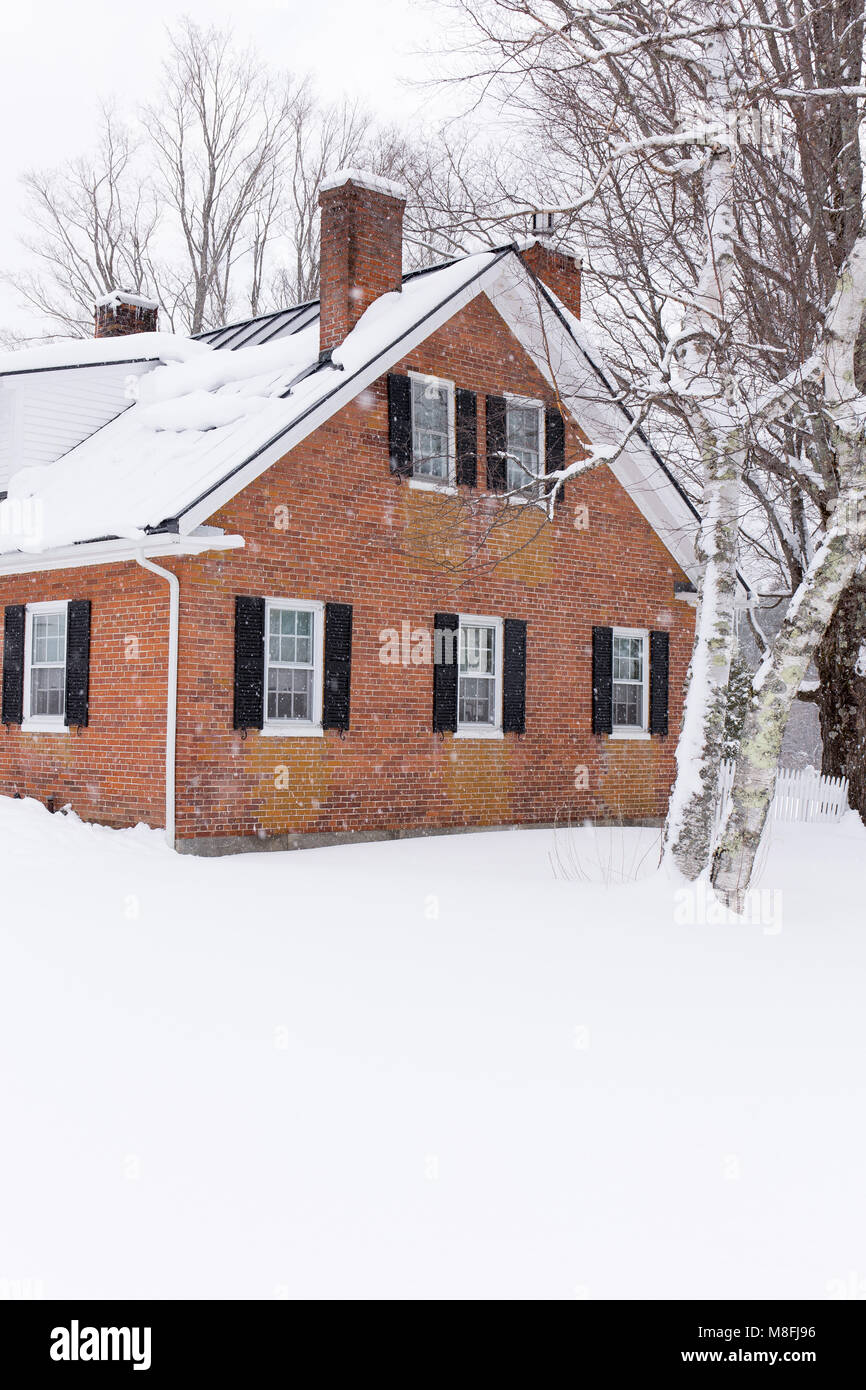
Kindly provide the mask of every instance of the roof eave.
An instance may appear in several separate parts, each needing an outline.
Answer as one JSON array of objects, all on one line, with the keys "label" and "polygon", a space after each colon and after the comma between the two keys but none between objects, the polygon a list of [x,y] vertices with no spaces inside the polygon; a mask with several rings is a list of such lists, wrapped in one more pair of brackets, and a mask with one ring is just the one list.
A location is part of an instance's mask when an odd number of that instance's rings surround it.
[{"label": "roof eave", "polygon": [[131,562],[143,555],[147,558],[200,555],[209,552],[223,552],[243,548],[246,540],[240,535],[215,534],[205,536],[159,533],[135,539],[112,537],[76,543],[42,552],[29,552],[18,551],[0,554],[0,576]]}]

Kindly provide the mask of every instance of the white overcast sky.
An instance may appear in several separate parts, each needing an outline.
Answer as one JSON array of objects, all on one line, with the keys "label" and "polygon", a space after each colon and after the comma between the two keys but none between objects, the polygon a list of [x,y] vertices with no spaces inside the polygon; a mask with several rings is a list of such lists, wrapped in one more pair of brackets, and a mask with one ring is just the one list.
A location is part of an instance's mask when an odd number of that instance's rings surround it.
[{"label": "white overcast sky", "polygon": [[[254,41],[271,65],[313,75],[323,98],[356,95],[387,120],[401,120],[431,108],[432,94],[411,84],[431,74],[431,54],[440,48],[443,11],[423,0],[248,0],[230,5],[217,0],[148,0],[134,5],[118,0],[40,0],[40,4],[0,6],[0,105],[4,135],[0,147],[0,270],[18,269],[23,259],[18,239],[23,230],[19,176],[24,168],[56,165],[87,149],[93,142],[98,101],[115,95],[123,106],[151,96],[165,45],[165,27],[185,14],[202,23],[230,24],[240,42]],[[0,284],[0,314],[6,327],[25,327],[13,293]]]}]

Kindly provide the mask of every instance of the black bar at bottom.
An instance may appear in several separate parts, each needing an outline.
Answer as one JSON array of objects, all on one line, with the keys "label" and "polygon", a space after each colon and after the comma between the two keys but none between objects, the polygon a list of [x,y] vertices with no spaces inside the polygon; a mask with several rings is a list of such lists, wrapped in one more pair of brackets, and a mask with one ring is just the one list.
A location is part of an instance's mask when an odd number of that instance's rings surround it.
[{"label": "black bar at bottom", "polygon": [[[0,1302],[0,1345],[26,1377],[31,1371],[50,1378],[127,1376],[144,1383],[190,1374],[199,1386],[264,1373],[270,1367],[298,1368],[319,1342],[318,1358],[331,1369],[343,1346],[351,1376],[402,1362],[404,1376],[410,1383],[415,1376],[398,1347],[405,1337],[400,1330],[395,1344],[383,1329],[377,1336],[379,1351],[374,1354],[369,1325],[359,1343],[357,1332],[321,1340],[311,1331],[307,1313],[278,1300],[271,1302],[120,1302],[34,1300]],[[706,1367],[811,1367],[823,1376],[860,1364],[864,1310],[854,1299],[822,1303],[795,1301],[717,1302],[612,1302],[575,1300],[568,1308],[563,1322],[574,1367],[665,1375],[672,1370],[692,1371]],[[540,1354],[534,1327],[515,1338],[513,1328],[501,1351],[508,1358],[535,1343],[535,1355]],[[497,1344],[488,1332],[479,1329],[473,1338],[478,1352],[497,1360]],[[454,1365],[441,1324],[431,1356]],[[424,1376],[430,1372],[431,1339],[425,1339]],[[547,1377],[538,1367],[533,1379]]]}]

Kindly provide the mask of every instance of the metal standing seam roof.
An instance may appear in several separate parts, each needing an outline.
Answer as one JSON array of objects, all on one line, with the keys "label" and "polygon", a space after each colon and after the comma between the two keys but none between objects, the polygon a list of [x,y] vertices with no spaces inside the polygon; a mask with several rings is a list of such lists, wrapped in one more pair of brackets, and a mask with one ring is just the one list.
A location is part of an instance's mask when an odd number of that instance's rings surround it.
[{"label": "metal standing seam roof", "polygon": [[[312,299],[290,307],[200,332],[192,336],[193,340],[208,344],[211,348],[234,350],[241,347],[261,345],[277,339],[290,336],[300,331],[319,318],[320,299]],[[428,267],[424,267],[405,273],[402,278],[404,284],[452,265],[461,257],[444,260]],[[497,247],[490,249],[499,251],[505,248]]]},{"label": "metal standing seam roof", "polygon": [[216,349],[226,348],[233,350],[240,347],[257,346],[279,338],[290,336],[308,325],[319,316],[319,304],[317,300],[197,334],[194,338]]}]

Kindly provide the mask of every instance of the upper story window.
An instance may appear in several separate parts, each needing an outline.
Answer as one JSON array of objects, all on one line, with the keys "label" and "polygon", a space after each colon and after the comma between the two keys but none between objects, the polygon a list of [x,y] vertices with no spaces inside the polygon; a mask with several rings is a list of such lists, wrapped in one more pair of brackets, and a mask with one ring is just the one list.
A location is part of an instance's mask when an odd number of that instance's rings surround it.
[{"label": "upper story window", "polygon": [[648,634],[644,631],[625,629],[614,629],[612,636],[612,722],[614,731],[643,731],[647,729],[648,709],[649,675],[647,654]]},{"label": "upper story window", "polygon": [[507,455],[506,482],[508,490],[528,489],[544,471],[543,407],[540,403],[509,397],[506,402],[506,441]]},{"label": "upper story window", "polygon": [[480,618],[461,615],[459,620],[458,679],[458,732],[491,733],[501,730],[502,696],[502,620],[494,618]]},{"label": "upper story window", "polygon": [[452,382],[411,373],[413,477],[447,484],[454,482],[455,464],[455,443],[454,386]]},{"label": "upper story window", "polygon": [[268,600],[266,611],[265,726],[281,727],[288,732],[322,727],[322,700],[323,608],[321,604],[297,600]]},{"label": "upper story window", "polygon": [[24,692],[24,714],[25,726],[30,720],[46,727],[63,727],[66,705],[67,603],[28,604],[26,612]]}]

